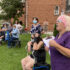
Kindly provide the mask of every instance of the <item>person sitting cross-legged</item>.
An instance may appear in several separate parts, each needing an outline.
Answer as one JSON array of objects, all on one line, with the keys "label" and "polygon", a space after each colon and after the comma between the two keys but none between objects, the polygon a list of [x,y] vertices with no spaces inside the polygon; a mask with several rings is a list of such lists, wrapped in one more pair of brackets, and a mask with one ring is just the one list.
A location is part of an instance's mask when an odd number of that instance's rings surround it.
[{"label": "person sitting cross-legged", "polygon": [[[32,50],[32,54],[28,56],[21,60],[21,62],[23,70],[33,70],[33,67],[36,62],[41,63],[45,63],[46,57],[46,53],[43,41],[41,37],[40,38],[40,33],[38,31],[36,34],[35,32],[34,42],[28,42],[28,51],[30,52]],[[31,49],[31,48],[32,48],[33,49]]]}]

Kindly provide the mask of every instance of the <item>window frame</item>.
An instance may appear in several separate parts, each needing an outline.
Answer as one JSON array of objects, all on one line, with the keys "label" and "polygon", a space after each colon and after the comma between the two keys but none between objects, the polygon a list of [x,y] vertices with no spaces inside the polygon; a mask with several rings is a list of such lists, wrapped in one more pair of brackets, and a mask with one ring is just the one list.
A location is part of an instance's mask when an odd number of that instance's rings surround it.
[{"label": "window frame", "polygon": [[[60,7],[58,6],[59,5],[55,6],[54,10],[54,15],[57,16],[59,15],[59,11]],[[58,8],[58,13],[55,13],[56,11],[56,7],[59,7]]]},{"label": "window frame", "polygon": [[70,5],[68,5],[69,0],[66,0],[66,11],[70,11]]}]

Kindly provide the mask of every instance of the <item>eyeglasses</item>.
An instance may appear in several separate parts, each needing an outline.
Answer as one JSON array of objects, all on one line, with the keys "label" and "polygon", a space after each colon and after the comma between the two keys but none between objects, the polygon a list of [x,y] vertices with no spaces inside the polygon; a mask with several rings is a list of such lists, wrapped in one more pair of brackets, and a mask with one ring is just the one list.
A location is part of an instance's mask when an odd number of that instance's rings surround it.
[{"label": "eyeglasses", "polygon": [[56,23],[62,23],[62,20],[57,20]]}]

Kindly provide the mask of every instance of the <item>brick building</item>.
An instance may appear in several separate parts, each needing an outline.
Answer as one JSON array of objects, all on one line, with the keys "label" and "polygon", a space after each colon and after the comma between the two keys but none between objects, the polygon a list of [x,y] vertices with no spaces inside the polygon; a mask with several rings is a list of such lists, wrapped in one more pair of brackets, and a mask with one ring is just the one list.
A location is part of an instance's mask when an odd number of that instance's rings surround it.
[{"label": "brick building", "polygon": [[32,23],[32,18],[34,17],[38,17],[40,22],[39,23],[43,26],[45,21],[49,22],[48,23],[48,29],[49,31],[53,31],[54,23],[55,25],[57,17],[62,13],[60,12],[64,13],[64,12],[69,15],[70,9],[70,0],[26,0],[26,25],[29,29],[31,27]]}]

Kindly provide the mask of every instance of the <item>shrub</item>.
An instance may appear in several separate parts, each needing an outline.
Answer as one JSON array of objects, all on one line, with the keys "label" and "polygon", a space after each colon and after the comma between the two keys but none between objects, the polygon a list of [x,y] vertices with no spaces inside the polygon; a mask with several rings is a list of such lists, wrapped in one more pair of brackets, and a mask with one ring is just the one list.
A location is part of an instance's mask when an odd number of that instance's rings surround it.
[{"label": "shrub", "polygon": [[54,30],[53,34],[55,37],[58,33],[58,31],[56,29],[56,23],[54,26]]}]

